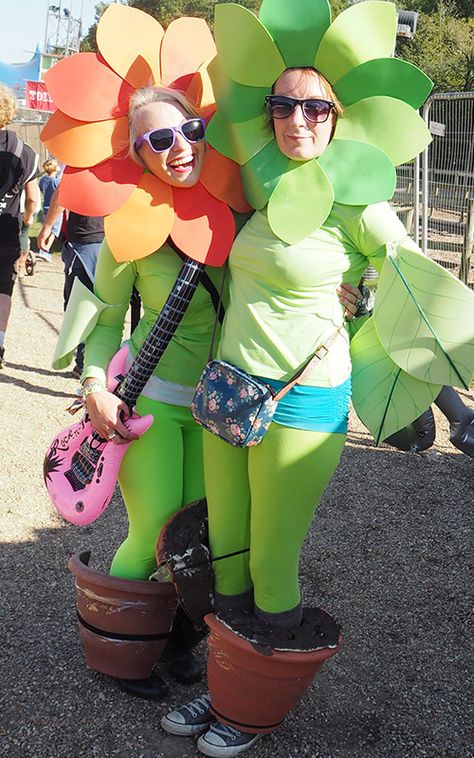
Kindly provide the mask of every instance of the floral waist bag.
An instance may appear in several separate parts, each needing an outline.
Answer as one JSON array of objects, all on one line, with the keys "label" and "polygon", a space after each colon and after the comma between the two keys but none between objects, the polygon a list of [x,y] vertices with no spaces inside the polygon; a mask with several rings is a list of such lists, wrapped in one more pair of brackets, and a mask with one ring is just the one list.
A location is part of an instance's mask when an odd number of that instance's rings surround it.
[{"label": "floral waist bag", "polygon": [[342,324],[284,386],[277,393],[273,388],[248,374],[243,370],[225,361],[214,359],[208,362],[201,375],[191,406],[191,412],[195,420],[208,431],[234,446],[239,447],[253,446],[259,444],[270,426],[278,401],[287,394],[298,381],[303,382],[313,369],[317,362],[325,356],[343,328]]}]

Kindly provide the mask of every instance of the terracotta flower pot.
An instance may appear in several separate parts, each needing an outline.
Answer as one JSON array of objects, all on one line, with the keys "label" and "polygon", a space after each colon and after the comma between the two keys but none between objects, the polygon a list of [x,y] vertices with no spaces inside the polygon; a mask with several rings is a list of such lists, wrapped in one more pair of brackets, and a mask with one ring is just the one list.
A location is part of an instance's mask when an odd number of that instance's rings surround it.
[{"label": "terracotta flower pot", "polygon": [[208,666],[208,683],[211,696],[211,712],[223,723],[251,733],[269,733],[277,729],[290,711],[298,702],[326,660],[339,651],[343,639],[337,630],[334,646],[300,652],[283,650],[259,646],[240,636],[210,613],[204,620],[210,628]]},{"label": "terracotta flower pot", "polygon": [[90,551],[85,551],[70,557],[69,568],[76,578],[76,603],[80,635],[88,666],[97,671],[114,677],[134,679],[147,678],[160,657],[170,633],[177,605],[177,597],[172,583],[121,579],[89,568]]}]

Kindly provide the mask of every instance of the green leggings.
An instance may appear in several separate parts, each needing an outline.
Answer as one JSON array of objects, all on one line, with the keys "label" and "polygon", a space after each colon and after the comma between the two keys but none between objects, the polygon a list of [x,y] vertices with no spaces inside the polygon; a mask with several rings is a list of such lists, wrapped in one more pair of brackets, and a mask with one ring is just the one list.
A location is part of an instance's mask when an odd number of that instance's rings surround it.
[{"label": "green leggings", "polygon": [[223,595],[236,595],[249,591],[253,586],[255,605],[267,613],[281,613],[295,608],[300,602],[298,568],[300,552],[316,507],[339,462],[346,438],[345,434],[305,431],[272,423],[264,439],[258,446],[247,448],[235,448],[209,433],[204,432],[204,461],[206,492],[208,501],[210,546],[213,559],[250,547],[249,552],[213,562],[216,591]]},{"label": "green leggings", "polygon": [[202,453],[202,431],[192,417],[189,408],[166,404],[140,396],[137,405],[137,412],[141,415],[151,413],[154,417],[154,422],[148,431],[138,440],[131,444],[123,460],[119,474],[119,482],[128,513],[129,523],[128,536],[118,549],[112,562],[110,573],[115,576],[131,579],[147,579],[156,568],[155,547],[157,538],[167,519],[184,505],[204,496]]}]

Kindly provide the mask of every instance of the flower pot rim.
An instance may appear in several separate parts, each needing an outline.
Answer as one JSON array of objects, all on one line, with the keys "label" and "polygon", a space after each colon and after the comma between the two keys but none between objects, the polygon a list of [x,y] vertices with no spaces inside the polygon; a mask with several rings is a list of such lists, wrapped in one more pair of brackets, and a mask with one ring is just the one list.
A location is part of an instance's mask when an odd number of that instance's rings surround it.
[{"label": "flower pot rim", "polygon": [[295,663],[299,661],[306,662],[311,655],[319,655],[324,651],[332,650],[335,654],[340,648],[343,643],[343,636],[340,632],[337,644],[329,645],[323,645],[317,648],[303,649],[294,649],[266,646],[263,645],[256,640],[252,640],[233,628],[229,623],[217,618],[215,614],[206,614],[204,620],[211,630],[219,633],[226,638],[229,643],[234,647],[249,651],[258,651],[260,647],[263,655],[265,650],[274,656],[276,654],[280,661],[289,660]]},{"label": "flower pot rim", "polygon": [[128,592],[132,591],[136,594],[147,595],[163,595],[176,596],[174,585],[170,582],[159,582],[143,580],[132,580],[113,576],[89,567],[88,564],[92,550],[80,550],[71,556],[68,562],[68,569],[73,573],[77,580],[82,580],[87,586],[95,584],[106,587],[111,590],[116,590],[122,592]]}]

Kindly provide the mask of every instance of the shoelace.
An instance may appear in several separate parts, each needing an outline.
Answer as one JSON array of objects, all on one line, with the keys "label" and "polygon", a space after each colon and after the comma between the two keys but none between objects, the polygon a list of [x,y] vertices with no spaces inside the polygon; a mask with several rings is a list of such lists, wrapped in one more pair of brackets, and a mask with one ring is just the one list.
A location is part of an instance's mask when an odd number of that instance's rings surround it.
[{"label": "shoelace", "polygon": [[215,722],[210,728],[210,730],[219,736],[225,738],[229,738],[233,741],[242,735],[242,732],[230,726]]},{"label": "shoelace", "polygon": [[210,700],[210,694],[205,694],[187,704],[182,707],[187,709],[193,718],[197,717],[198,715],[202,715],[209,710]]}]

